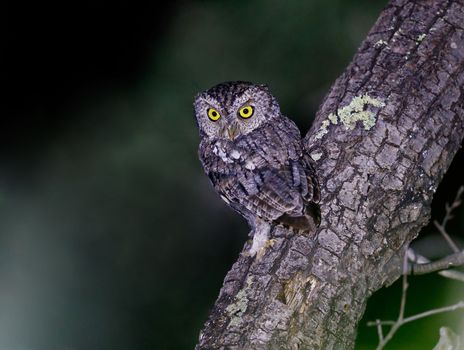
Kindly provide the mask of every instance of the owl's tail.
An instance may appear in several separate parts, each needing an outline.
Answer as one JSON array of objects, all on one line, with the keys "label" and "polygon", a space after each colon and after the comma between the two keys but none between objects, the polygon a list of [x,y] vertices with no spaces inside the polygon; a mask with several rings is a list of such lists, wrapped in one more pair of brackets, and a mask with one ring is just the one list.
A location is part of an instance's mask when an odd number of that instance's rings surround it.
[{"label": "owl's tail", "polygon": [[286,214],[284,214],[277,219],[277,222],[295,229],[299,231],[308,232],[314,232],[320,224],[321,220],[321,214],[319,205],[313,202],[308,202],[305,207],[305,214],[301,216],[293,216]]}]

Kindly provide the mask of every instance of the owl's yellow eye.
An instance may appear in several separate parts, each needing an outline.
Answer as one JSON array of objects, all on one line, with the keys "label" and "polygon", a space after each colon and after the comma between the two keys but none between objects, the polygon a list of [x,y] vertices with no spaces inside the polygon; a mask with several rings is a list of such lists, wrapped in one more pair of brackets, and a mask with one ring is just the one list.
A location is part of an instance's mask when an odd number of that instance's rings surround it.
[{"label": "owl's yellow eye", "polygon": [[240,117],[245,118],[245,119],[249,118],[253,115],[254,111],[254,108],[251,106],[248,105],[243,107],[239,110],[239,113]]},{"label": "owl's yellow eye", "polygon": [[220,118],[220,114],[217,110],[213,108],[209,108],[207,111],[207,114],[210,120],[215,121],[216,121]]}]

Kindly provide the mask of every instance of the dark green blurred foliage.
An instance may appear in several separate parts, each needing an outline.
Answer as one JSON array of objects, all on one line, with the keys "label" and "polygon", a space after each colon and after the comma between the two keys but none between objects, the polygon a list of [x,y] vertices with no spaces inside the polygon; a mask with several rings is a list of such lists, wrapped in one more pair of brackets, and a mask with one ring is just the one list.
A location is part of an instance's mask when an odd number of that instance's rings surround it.
[{"label": "dark green blurred foliage", "polygon": [[[9,115],[14,115],[10,129],[2,130],[3,173],[0,186],[0,350],[83,349],[191,349],[227,272],[247,237],[248,230],[243,220],[224,205],[212,189],[203,173],[196,155],[198,136],[192,113],[193,95],[224,80],[247,80],[267,84],[280,101],[282,110],[294,119],[305,134],[325,93],[347,64],[384,5],[384,1],[273,1],[195,1],[173,2],[169,9],[141,9],[127,3],[80,5],[78,14],[60,7],[62,17],[50,15],[43,20],[40,13],[32,24],[22,18],[22,9],[16,9],[10,24],[7,42],[15,48],[27,47],[10,62],[20,59],[16,69],[9,72],[13,94]],[[413,278],[408,311],[417,312],[456,300],[459,296],[457,284],[438,277]],[[438,337],[438,328],[448,322],[456,328],[462,313],[412,324],[400,332],[392,348],[403,349],[431,348]],[[399,302],[398,285],[375,295],[368,305],[365,320],[395,317]],[[376,342],[376,331],[361,326],[359,349],[373,348]],[[456,182],[452,182],[442,201],[453,199]],[[79,73],[83,61],[88,65],[83,75]],[[72,25],[66,27],[67,16],[72,16]],[[34,66],[34,58],[42,61]]]}]

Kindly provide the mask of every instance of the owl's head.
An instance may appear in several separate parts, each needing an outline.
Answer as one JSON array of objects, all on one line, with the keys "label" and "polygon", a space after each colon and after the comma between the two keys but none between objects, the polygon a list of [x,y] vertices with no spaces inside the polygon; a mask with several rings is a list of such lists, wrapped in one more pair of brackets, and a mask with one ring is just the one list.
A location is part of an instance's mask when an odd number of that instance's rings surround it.
[{"label": "owl's head", "polygon": [[257,85],[247,82],[227,82],[219,84],[196,96],[194,104],[195,114],[201,136],[213,139],[222,139],[233,140],[243,135],[245,135],[274,119],[280,116],[280,111],[279,106],[276,100],[270,93],[266,85]]}]

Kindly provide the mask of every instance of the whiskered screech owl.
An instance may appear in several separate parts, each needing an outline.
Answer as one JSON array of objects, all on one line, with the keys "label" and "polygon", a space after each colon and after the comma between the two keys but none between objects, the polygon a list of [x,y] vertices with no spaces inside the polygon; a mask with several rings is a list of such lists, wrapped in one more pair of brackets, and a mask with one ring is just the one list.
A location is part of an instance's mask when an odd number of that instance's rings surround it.
[{"label": "whiskered screech owl", "polygon": [[196,96],[194,104],[195,115],[200,134],[199,156],[204,169],[216,190],[225,202],[247,219],[254,234],[254,241],[249,253],[253,255],[263,248],[267,240],[272,225],[281,224],[299,231],[313,232],[320,223],[319,198],[319,188],[315,174],[308,158],[303,151],[300,132],[295,124],[281,113],[277,100],[271,94],[266,86],[239,81],[221,83]]}]

